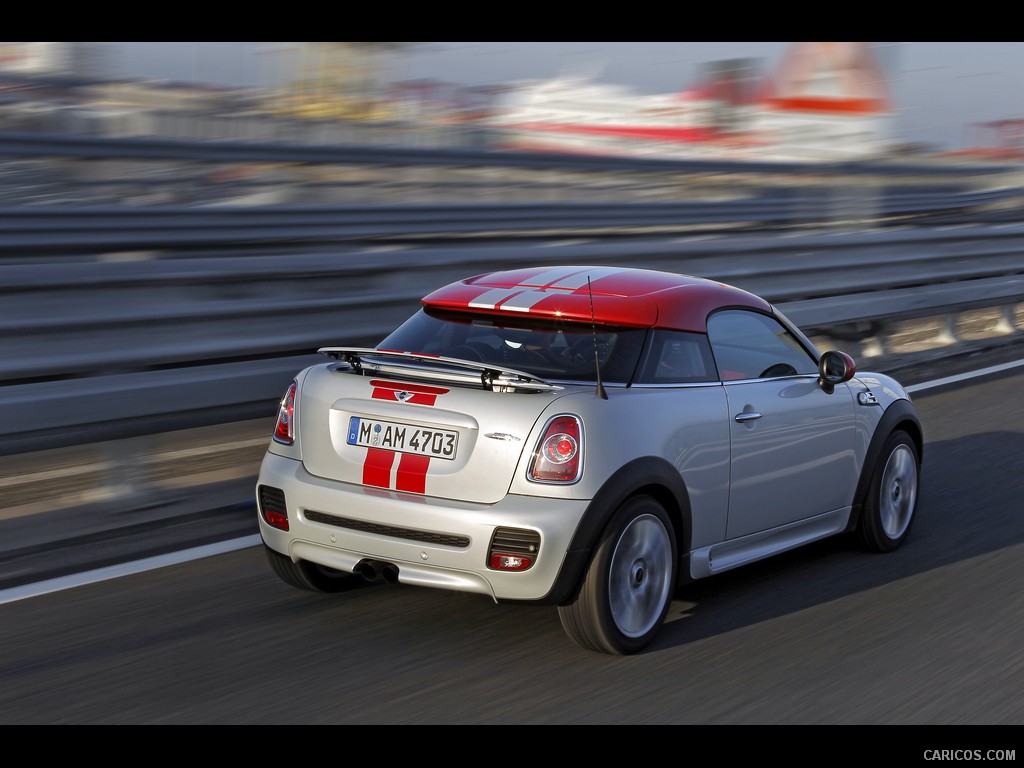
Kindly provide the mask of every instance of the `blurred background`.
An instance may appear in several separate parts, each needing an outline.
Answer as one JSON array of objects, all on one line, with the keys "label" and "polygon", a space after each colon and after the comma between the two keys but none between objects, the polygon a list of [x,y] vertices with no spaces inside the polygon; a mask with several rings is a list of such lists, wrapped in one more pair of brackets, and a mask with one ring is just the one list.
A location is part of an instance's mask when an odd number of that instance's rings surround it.
[{"label": "blurred background", "polygon": [[[832,161],[913,155],[1017,157],[1021,150],[1024,110],[1016,94],[1024,92],[1024,43],[606,43],[274,42],[0,42],[0,129],[88,136],[364,144],[400,147],[477,147],[549,150],[677,159],[708,157],[767,160]],[[222,169],[218,181],[256,170]],[[10,202],[45,202],[39,196],[11,197]]]},{"label": "blurred background", "polygon": [[[1024,139],[1024,114],[1015,95],[1024,92],[1024,43],[578,43],[309,42],[0,42],[0,130],[69,137],[417,148],[460,148],[553,152],[668,160],[721,159],[815,163],[925,157],[934,160],[1019,160]],[[279,158],[212,162],[210,158],[177,156],[125,157],[123,152],[64,152],[60,160],[8,142],[0,150],[0,205],[125,204],[285,203],[420,199],[422,190],[379,184],[377,169],[319,162],[298,167]],[[479,199],[480,189],[449,184],[431,188],[429,198]],[[404,180],[424,176],[423,164],[403,171]],[[508,199],[511,193],[490,189],[487,194]]]}]

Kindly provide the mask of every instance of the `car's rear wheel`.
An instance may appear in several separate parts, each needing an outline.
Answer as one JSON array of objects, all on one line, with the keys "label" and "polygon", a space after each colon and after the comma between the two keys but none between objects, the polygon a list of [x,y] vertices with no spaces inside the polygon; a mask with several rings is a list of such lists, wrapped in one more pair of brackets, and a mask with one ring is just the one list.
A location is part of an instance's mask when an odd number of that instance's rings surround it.
[{"label": "car's rear wheel", "polygon": [[284,582],[295,588],[324,593],[336,593],[352,589],[365,582],[361,576],[305,561],[296,562],[264,545],[264,549],[269,563],[275,574]]},{"label": "car's rear wheel", "polygon": [[646,646],[658,632],[668,611],[676,584],[676,542],[672,523],[661,504],[649,496],[637,496],[626,501],[614,515],[600,541],[577,594],[572,601],[559,607],[559,616],[566,633],[580,646],[595,651],[614,654],[633,654]]},{"label": "car's rear wheel", "polygon": [[915,444],[906,432],[899,430],[889,436],[879,456],[864,502],[858,526],[858,534],[860,541],[867,549],[878,552],[890,552],[899,547],[907,537],[915,517],[919,493],[920,458]]}]

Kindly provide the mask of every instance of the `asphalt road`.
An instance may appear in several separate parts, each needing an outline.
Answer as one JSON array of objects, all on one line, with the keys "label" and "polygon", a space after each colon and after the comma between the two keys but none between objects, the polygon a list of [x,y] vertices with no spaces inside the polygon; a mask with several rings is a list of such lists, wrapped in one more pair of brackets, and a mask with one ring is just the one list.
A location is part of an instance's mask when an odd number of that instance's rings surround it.
[{"label": "asphalt road", "polygon": [[[254,546],[0,605],[0,724],[305,724],[376,725],[691,724],[839,724],[1021,725],[1024,721],[1024,520],[1020,509],[1024,491],[1024,373],[1018,368],[983,380],[920,392],[915,398],[926,433],[920,515],[907,545],[890,555],[866,554],[844,539],[828,541],[683,588],[677,593],[666,627],[648,650],[630,658],[583,652],[564,636],[554,608],[495,604],[480,596],[440,592],[402,585],[374,585],[343,595],[315,595],[288,588],[271,573],[259,547]],[[991,747],[1014,747],[1013,737],[1001,730],[990,733]],[[942,745],[956,748],[954,730]]]}]

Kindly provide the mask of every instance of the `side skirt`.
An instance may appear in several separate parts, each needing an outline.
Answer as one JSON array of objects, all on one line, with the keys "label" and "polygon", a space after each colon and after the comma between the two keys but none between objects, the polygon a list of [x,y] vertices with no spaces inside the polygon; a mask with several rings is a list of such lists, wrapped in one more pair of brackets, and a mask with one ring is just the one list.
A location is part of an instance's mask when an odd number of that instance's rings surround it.
[{"label": "side skirt", "polygon": [[851,507],[846,507],[802,521],[694,550],[690,558],[690,575],[692,579],[699,579],[766,558],[817,540],[843,532],[846,528],[851,512]]}]

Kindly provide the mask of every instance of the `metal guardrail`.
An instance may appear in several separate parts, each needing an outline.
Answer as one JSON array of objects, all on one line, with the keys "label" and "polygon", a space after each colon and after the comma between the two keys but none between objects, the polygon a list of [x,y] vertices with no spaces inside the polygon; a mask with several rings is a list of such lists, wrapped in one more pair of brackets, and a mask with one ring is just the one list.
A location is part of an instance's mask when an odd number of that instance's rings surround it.
[{"label": "metal guardrail", "polygon": [[[355,164],[375,168],[532,168],[557,172],[590,173],[602,182],[619,170],[641,179],[679,175],[728,177],[729,199],[661,202],[565,203],[233,207],[13,206],[0,211],[0,455],[270,415],[292,374],[317,358],[315,350],[322,345],[373,345],[414,309],[427,289],[479,272],[538,263],[622,264],[690,273],[734,283],[775,301],[811,334],[840,338],[866,352],[883,353],[893,323],[937,317],[950,348],[957,347],[956,316],[978,306],[1001,312],[1004,337],[1021,333],[1016,307],[1024,298],[1024,227],[977,227],[978,222],[1019,219],[1020,192],[1006,168],[883,164],[808,165],[574,157],[447,148],[426,150],[56,136],[2,133],[0,157],[93,160],[141,159],[215,163]],[[588,238],[588,242],[545,247],[539,241],[554,234]],[[883,227],[921,222],[975,225],[953,229]],[[854,233],[837,230],[842,221],[872,228]],[[409,173],[381,174],[409,182]],[[705,237],[666,238],[696,232]],[[763,186],[768,177],[787,181]]]},{"label": "metal guardrail", "polygon": [[892,226],[918,222],[955,221],[984,222],[991,216],[1001,220],[1007,211],[998,204],[1014,203],[1013,212],[1018,212],[1024,189],[1006,188],[971,192],[900,191],[894,195],[840,196],[773,193],[727,201],[583,203],[420,204],[365,206],[162,207],[133,209],[124,207],[0,207],[0,258],[27,260],[39,254],[82,255],[151,250],[183,252],[191,250],[232,247],[237,254],[256,248],[395,240],[453,238],[462,240],[469,236],[529,236],[551,232],[592,234],[653,228],[663,231],[765,229],[834,224],[844,219],[872,221],[873,226]]},{"label": "metal guardrail", "polygon": [[419,299],[428,289],[478,272],[540,263],[628,264],[706,276],[750,289],[776,303],[812,336],[838,338],[861,354],[885,354],[888,332],[900,321],[937,318],[950,349],[956,348],[955,317],[968,309],[987,308],[1003,312],[1003,338],[1021,335],[1015,307],[1024,300],[1024,227],[977,227],[951,230],[908,230],[786,236],[749,235],[687,240],[611,240],[558,246],[502,245],[178,259],[25,264],[0,267],[0,406],[0,455],[269,415],[294,372],[318,359],[314,350],[325,345],[373,345],[416,308]]},{"label": "metal guardrail", "polygon": [[[850,192],[878,199],[902,195],[914,189],[934,196],[1021,185],[1018,166],[912,157],[829,163],[744,161],[709,158],[682,160],[501,151],[480,146],[411,146],[391,142],[390,135],[405,143],[424,126],[396,124],[341,126],[332,120],[321,143],[311,143],[319,133],[312,124],[268,119],[256,121],[274,140],[190,140],[138,135],[109,137],[70,132],[58,133],[0,130],[0,179],[13,182],[0,196],[0,204],[39,206],[111,204],[145,205],[216,205],[245,195],[273,198],[265,202],[302,203],[328,201],[344,203],[523,201],[558,200],[721,199],[741,193],[753,197],[764,186],[792,196],[794,183],[804,185],[813,197],[807,205],[820,207],[822,190],[839,206]],[[208,124],[210,113],[175,115],[174,121],[194,127]],[[332,143],[357,126],[361,144]]]}]

